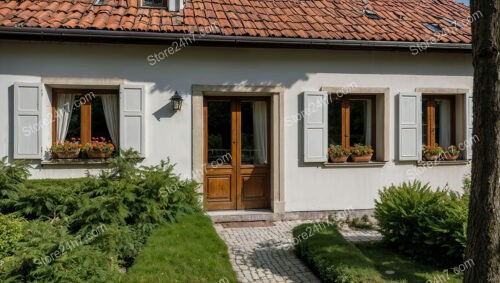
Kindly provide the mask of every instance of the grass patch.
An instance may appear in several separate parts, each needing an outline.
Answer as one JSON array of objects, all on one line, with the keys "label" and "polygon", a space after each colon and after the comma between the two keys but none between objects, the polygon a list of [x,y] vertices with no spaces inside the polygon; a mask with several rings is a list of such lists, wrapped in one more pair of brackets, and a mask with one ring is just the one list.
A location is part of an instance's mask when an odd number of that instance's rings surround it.
[{"label": "grass patch", "polygon": [[292,231],[295,238],[300,240],[296,247],[297,254],[313,269],[323,282],[370,282],[374,283],[389,282],[422,282],[440,280],[444,282],[456,283],[461,282],[462,275],[456,277],[450,268],[447,273],[441,269],[416,263],[407,257],[398,254],[390,250],[381,243],[372,243],[354,244],[345,240],[335,227],[329,226],[319,230],[314,230],[312,224],[305,224],[297,227]]},{"label": "grass patch", "polygon": [[156,229],[146,243],[140,255],[125,277],[125,282],[217,282],[226,277],[229,282],[237,282],[235,274],[230,263],[226,245],[218,236],[209,218],[200,214],[181,216],[178,223],[162,225]]}]

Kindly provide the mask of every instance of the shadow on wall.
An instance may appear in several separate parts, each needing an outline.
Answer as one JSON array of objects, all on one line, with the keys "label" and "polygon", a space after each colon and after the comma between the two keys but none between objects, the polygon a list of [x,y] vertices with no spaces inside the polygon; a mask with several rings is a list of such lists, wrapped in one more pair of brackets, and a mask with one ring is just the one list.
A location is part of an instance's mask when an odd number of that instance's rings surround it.
[{"label": "shadow on wall", "polygon": [[[169,45],[124,45],[72,43],[50,44],[39,42],[9,42],[3,45],[3,62],[0,66],[0,74],[25,76],[103,78],[120,78],[132,83],[136,82],[147,83],[149,92],[151,96],[162,95],[162,106],[153,105],[152,114],[158,122],[163,118],[171,118],[174,114],[166,92],[172,94],[176,91],[190,95],[193,84],[221,85],[281,86],[287,89],[295,85],[301,85],[310,80],[311,76],[318,77],[335,74],[340,76],[352,74],[363,75],[416,75],[439,76],[472,76],[472,70],[470,54],[426,53],[413,56],[409,50],[393,51],[352,51],[317,49],[240,48],[188,46],[151,67],[146,57],[163,51]],[[297,126],[299,166],[310,166],[303,163],[303,122],[301,118]],[[13,86],[9,90],[9,110],[13,112]],[[9,156],[13,157],[13,139],[9,138]],[[299,114],[304,102],[297,96]],[[13,130],[10,126],[9,135],[13,138]],[[9,119],[13,118],[13,113],[9,113]],[[359,81],[358,86],[364,86]]]}]

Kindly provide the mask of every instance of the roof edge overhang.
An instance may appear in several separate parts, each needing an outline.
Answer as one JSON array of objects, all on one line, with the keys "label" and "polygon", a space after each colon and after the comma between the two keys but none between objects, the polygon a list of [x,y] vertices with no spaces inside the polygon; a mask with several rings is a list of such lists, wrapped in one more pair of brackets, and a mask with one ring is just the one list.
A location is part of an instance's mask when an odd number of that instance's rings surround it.
[{"label": "roof edge overhang", "polygon": [[[351,40],[323,39],[288,38],[266,37],[236,36],[210,35],[212,34],[200,35],[198,33],[193,44],[204,45],[257,45],[270,46],[274,45],[285,46],[301,46],[323,48],[379,48],[388,49],[411,48],[421,48],[430,50],[435,49],[445,49],[466,52],[471,52],[472,48],[472,44],[460,43],[446,43],[387,41]],[[72,41],[83,41],[95,40],[99,42],[124,42],[150,44],[159,44],[178,40],[192,35],[183,33],[144,32],[136,31],[116,31],[106,30],[84,29],[46,28],[6,27],[0,27],[0,34],[2,38],[15,39],[30,39],[49,40]]]}]

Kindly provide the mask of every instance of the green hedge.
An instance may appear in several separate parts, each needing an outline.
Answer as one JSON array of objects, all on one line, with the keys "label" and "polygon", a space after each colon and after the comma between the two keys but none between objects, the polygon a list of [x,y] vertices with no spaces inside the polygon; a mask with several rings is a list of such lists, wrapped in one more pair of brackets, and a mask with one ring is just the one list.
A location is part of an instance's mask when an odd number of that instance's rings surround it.
[{"label": "green hedge", "polygon": [[380,227],[380,231],[390,246],[396,248],[402,253],[416,259],[421,262],[441,266],[453,266],[463,261],[465,249],[468,212],[468,197],[458,195],[447,190],[432,190],[428,184],[423,185],[419,180],[412,183],[403,183],[398,186],[392,185],[379,192],[380,200],[376,201],[375,215]]},{"label": "green hedge", "polygon": [[[0,232],[0,253],[6,255],[4,264],[0,269],[0,281],[81,282],[109,282],[117,279],[119,268],[130,266],[139,253],[147,238],[158,225],[169,222],[175,222],[179,216],[200,211],[197,183],[190,180],[182,180],[173,172],[174,166],[167,161],[151,167],[138,167],[136,153],[128,151],[110,161],[110,170],[103,170],[99,176],[73,180],[45,180],[27,181],[28,170],[27,163],[17,163],[7,164],[5,159],[0,160],[0,212],[15,215],[0,218],[0,229],[5,229],[7,234]],[[74,243],[70,249],[64,246],[69,243]],[[23,223],[14,216],[26,219]]]},{"label": "green hedge", "polygon": [[322,281],[327,283],[372,282],[384,282],[376,270],[371,260],[364,255],[355,245],[350,242],[346,241],[333,225],[327,226],[322,229],[315,230],[315,225],[311,224],[303,224],[293,229],[293,233],[294,239],[301,239],[296,241],[295,250],[298,256],[304,260],[309,265]]}]

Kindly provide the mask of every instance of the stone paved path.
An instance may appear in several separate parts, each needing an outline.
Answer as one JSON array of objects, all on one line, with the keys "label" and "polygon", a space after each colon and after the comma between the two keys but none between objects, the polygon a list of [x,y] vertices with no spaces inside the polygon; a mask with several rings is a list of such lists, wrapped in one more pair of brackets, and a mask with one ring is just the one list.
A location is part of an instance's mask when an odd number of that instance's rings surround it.
[{"label": "stone paved path", "polygon": [[293,249],[290,245],[292,237],[291,230],[296,226],[308,221],[277,221],[273,226],[265,227],[225,228],[220,224],[214,224],[218,233],[228,246],[231,263],[238,276],[238,280],[243,283],[250,282],[305,282],[309,283],[320,282],[310,270],[301,261],[294,253]]},{"label": "stone paved path", "polygon": [[[231,263],[238,276],[238,280],[243,283],[252,282],[305,282],[309,283],[320,282],[317,278],[299,258],[294,253],[292,244],[292,229],[297,226],[303,223],[309,223],[313,221],[276,221],[272,226],[264,227],[225,228],[222,224],[215,224],[216,230],[220,236],[226,243],[229,249],[229,255]],[[343,236],[348,240],[353,242],[374,241],[378,241],[382,239],[381,235],[375,230],[368,230],[354,229],[346,226],[339,230]]]}]

